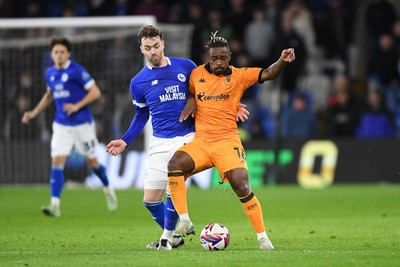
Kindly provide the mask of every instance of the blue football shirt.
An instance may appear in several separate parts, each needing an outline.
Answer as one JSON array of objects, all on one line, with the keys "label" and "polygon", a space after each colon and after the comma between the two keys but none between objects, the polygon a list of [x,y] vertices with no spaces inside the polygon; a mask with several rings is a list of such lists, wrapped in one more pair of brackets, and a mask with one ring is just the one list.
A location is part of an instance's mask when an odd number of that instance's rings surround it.
[{"label": "blue football shirt", "polygon": [[88,106],[86,106],[69,116],[66,112],[63,111],[63,105],[66,103],[77,103],[87,95],[89,88],[93,86],[95,82],[86,69],[77,63],[70,60],[64,69],[58,69],[54,66],[50,67],[46,70],[45,78],[47,83],[48,90],[51,90],[55,103],[56,108],[55,113],[54,121],[63,125],[73,126],[93,121],[93,117]]},{"label": "blue football shirt", "polygon": [[161,138],[172,138],[178,136],[183,136],[194,131],[194,126],[193,119],[189,118],[183,122],[179,122],[180,115],[186,103],[188,95],[188,86],[190,73],[196,67],[195,63],[188,59],[184,58],[179,58],[169,57],[167,66],[157,68],[145,67],[131,80],[130,87],[133,103],[141,108],[148,107],[152,118],[153,136]]}]

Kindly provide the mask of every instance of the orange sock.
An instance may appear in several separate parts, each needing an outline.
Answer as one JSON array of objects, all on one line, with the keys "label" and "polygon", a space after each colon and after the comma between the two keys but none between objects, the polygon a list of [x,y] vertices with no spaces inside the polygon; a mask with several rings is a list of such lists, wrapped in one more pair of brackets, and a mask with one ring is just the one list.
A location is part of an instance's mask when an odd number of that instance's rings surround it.
[{"label": "orange sock", "polygon": [[176,212],[180,215],[186,213],[188,213],[187,202],[186,194],[187,192],[184,175],[182,171],[178,170],[170,172],[168,172],[168,182],[170,193],[171,199],[175,208]]},{"label": "orange sock", "polygon": [[242,203],[246,216],[249,218],[256,233],[260,233],[265,231],[265,229],[262,211],[260,204],[258,200],[253,193],[252,191],[249,195],[243,198],[239,198]]}]

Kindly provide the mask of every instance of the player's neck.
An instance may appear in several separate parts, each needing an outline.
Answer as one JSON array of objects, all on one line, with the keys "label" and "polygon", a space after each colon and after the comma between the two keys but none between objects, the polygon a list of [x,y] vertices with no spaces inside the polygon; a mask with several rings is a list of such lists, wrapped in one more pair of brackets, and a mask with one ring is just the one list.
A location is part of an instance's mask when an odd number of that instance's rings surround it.
[{"label": "player's neck", "polygon": [[55,63],[55,67],[58,69],[62,69],[66,68],[69,62],[69,60],[65,62]]}]

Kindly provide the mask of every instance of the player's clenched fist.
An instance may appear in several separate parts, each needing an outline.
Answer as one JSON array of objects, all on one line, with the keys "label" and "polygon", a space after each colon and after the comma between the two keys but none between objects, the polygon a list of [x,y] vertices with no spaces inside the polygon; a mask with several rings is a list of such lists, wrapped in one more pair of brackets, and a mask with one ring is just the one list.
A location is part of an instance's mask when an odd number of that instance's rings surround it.
[{"label": "player's clenched fist", "polygon": [[289,48],[287,49],[286,49],[282,51],[281,56],[282,60],[286,61],[284,62],[289,62],[289,63],[294,61],[295,59],[295,53],[293,48]]}]

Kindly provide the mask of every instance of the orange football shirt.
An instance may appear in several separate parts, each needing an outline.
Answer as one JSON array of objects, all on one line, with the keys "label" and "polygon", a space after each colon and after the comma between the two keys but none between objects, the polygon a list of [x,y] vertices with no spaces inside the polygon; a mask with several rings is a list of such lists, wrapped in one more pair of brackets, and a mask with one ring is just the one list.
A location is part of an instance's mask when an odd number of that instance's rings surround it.
[{"label": "orange football shirt", "polygon": [[193,94],[195,98],[197,106],[195,114],[195,119],[196,137],[203,138],[209,141],[219,140],[227,138],[233,135],[238,135],[236,116],[238,109],[238,105],[243,94],[248,88],[258,82],[262,68],[237,68],[229,65],[231,73],[223,74],[216,76],[208,71],[203,64],[194,69],[190,76],[190,82],[189,89]]}]

